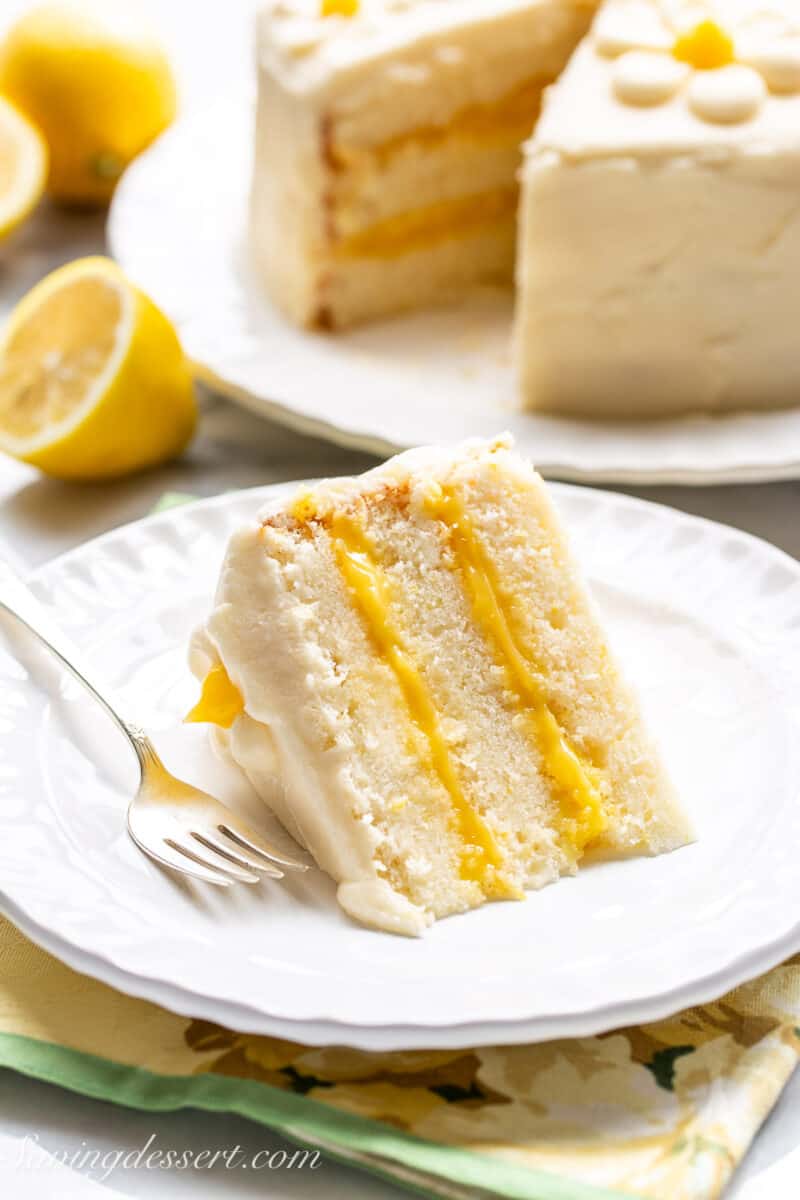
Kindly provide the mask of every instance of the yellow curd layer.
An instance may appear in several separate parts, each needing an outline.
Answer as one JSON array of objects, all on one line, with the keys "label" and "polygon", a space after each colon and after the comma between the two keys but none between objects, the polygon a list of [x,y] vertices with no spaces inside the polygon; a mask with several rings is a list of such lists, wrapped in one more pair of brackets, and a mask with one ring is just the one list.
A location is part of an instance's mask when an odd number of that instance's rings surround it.
[{"label": "yellow curd layer", "polygon": [[220,663],[212,668],[203,681],[200,700],[184,719],[191,723],[211,723],[227,729],[231,727],[236,719],[244,710],[244,700],[239,690],[230,679],[224,666]]},{"label": "yellow curd layer", "polygon": [[577,856],[607,828],[607,820],[601,797],[586,768],[561,729],[547,702],[543,672],[530,648],[509,604],[503,595],[495,567],[481,546],[460,498],[451,490],[440,489],[425,502],[428,513],[446,526],[455,561],[463,577],[475,620],[492,650],[495,660],[505,671],[509,688],[516,696],[519,709],[528,717],[542,760],[544,772],[553,783],[561,811],[560,826],[562,840]]},{"label": "yellow curd layer", "polygon": [[339,514],[330,519],[330,533],[338,566],[380,656],[390,667],[400,687],[410,718],[427,741],[432,769],[448,795],[463,848],[461,860],[461,878],[479,883],[487,895],[508,896],[514,894],[498,875],[502,857],[491,831],[465,796],[441,729],[436,709],[427,687],[392,618],[390,585],[365,532],[354,518]]},{"label": "yellow curd layer", "polygon": [[404,212],[380,222],[360,232],[336,241],[331,248],[337,258],[395,258],[427,247],[447,239],[463,237],[472,232],[510,218],[516,212],[518,191],[515,185],[478,194],[440,202]]},{"label": "yellow curd layer", "polygon": [[375,145],[364,147],[355,147],[333,142],[328,151],[330,161],[337,169],[346,169],[368,157],[381,167],[385,166],[393,157],[410,147],[424,151],[433,150],[448,140],[457,139],[494,143],[498,142],[519,145],[530,135],[539,112],[543,90],[553,80],[536,77],[523,82],[493,103],[470,105],[457,112],[450,121],[443,125],[429,124],[405,131]]}]

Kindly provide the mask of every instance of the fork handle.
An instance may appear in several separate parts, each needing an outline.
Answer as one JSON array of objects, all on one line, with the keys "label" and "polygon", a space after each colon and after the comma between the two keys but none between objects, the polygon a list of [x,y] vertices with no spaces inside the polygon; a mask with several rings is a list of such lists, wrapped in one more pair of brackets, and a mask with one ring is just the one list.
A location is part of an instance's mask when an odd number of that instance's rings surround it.
[{"label": "fork handle", "polygon": [[50,613],[6,561],[0,560],[0,609],[20,623],[50,651],[72,675],[102,706],[131,744],[143,769],[146,761],[159,761],[155,750],[144,732],[121,716],[107,687],[94,680],[92,667],[83,658],[81,651],[76,647],[53,619]]}]

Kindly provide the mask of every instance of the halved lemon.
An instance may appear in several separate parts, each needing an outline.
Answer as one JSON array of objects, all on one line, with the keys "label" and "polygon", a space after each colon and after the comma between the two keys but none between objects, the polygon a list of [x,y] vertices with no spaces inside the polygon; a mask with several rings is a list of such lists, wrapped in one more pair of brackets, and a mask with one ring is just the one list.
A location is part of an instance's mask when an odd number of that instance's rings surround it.
[{"label": "halved lemon", "polygon": [[120,476],[177,456],[190,439],[197,419],[192,377],[175,330],[158,308],[109,259],[94,257],[73,262],[47,276],[18,304],[0,341],[0,449],[61,479],[89,480]]},{"label": "halved lemon", "polygon": [[45,142],[34,126],[8,102],[0,96],[0,239],[12,231],[29,213],[39,201],[44,190],[47,174],[48,157]]}]

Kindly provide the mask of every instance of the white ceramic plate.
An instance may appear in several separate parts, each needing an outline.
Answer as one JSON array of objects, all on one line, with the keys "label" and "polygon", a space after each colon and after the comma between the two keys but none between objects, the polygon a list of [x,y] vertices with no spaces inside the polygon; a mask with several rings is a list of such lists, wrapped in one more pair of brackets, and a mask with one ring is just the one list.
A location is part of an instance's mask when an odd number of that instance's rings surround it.
[{"label": "white ceramic plate", "polygon": [[[499,1043],[579,1035],[655,1018],[718,995],[800,948],[800,703],[800,565],[769,546],[739,532],[619,495],[560,486],[555,492],[608,624],[699,833],[698,843],[662,858],[598,865],[518,903],[496,904],[440,922],[417,941],[370,931],[351,923],[335,905],[333,884],[321,874],[223,891],[178,880],[139,854],[124,833],[124,811],[134,780],[133,760],[106,718],[17,635],[12,641],[26,668],[0,644],[0,905],[32,937],[84,972],[184,1013],[245,1029],[313,1043],[338,1042],[379,1049]],[[173,768],[263,820],[263,810],[234,770],[213,759],[203,729],[179,726],[196,689],[184,662],[188,633],[209,607],[226,537],[271,494],[268,489],[207,500],[121,529],[57,560],[36,574],[36,588],[72,635],[101,665],[136,717],[145,717]]]},{"label": "white ceramic plate", "polygon": [[511,294],[486,291],[453,310],[427,312],[335,336],[303,332],[289,325],[267,301],[249,266],[245,226],[252,121],[247,101],[230,101],[181,122],[129,168],[116,194],[109,225],[110,247],[122,264],[176,322],[200,378],[263,415],[336,442],[381,454],[423,443],[447,443],[466,436],[491,436],[507,426],[544,473],[571,480],[641,483],[719,483],[800,477],[800,411],[710,418],[684,418],[652,423],[600,423],[521,414],[514,410],[515,385],[509,353]]}]

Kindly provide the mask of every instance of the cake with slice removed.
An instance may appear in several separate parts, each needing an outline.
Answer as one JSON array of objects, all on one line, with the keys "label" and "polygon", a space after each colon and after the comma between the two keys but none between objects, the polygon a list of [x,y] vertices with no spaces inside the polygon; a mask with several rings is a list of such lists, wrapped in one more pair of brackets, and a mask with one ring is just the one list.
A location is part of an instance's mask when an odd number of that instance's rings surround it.
[{"label": "cake with slice removed", "polygon": [[689,841],[690,829],[643,727],[636,701],[620,677],[544,483],[505,438],[450,450],[424,449],[402,454],[361,477],[324,481],[271,508],[231,538],[213,611],[192,642],[191,666],[203,685],[192,719],[214,722],[228,751],[287,828],[337,882],[342,909],[366,925],[415,935],[434,919],[497,899],[516,898],[574,872],[585,856],[657,854]]},{"label": "cake with slice removed", "polygon": [[533,128],[544,88],[558,76],[588,26],[599,0],[265,0],[258,22],[258,92],[250,240],[257,270],[277,305],[297,324],[334,329],[461,296],[467,287],[488,282],[512,283],[521,144]]}]

